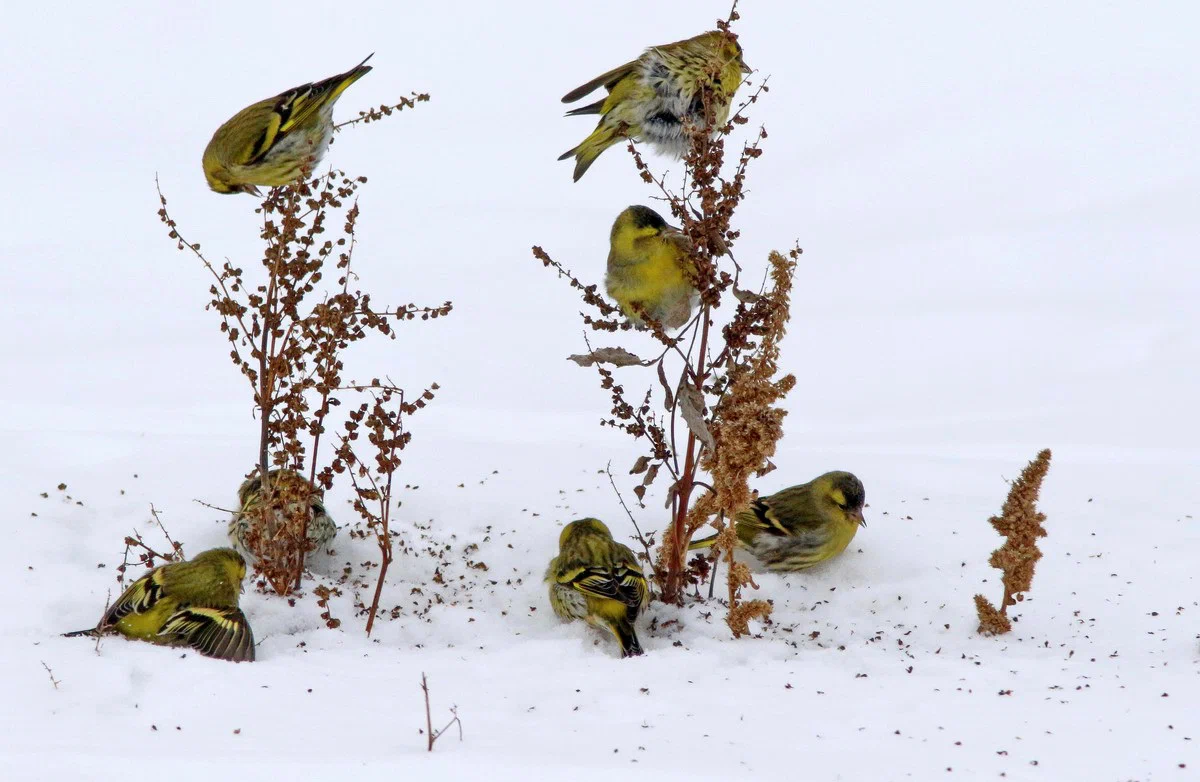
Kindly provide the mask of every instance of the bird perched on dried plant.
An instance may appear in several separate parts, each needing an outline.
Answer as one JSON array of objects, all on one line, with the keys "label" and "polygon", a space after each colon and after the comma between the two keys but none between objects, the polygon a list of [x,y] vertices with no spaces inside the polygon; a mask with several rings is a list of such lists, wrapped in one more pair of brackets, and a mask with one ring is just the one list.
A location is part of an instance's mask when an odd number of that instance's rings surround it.
[{"label": "bird perched on dried plant", "polygon": [[[862,482],[851,473],[837,471],[824,474],[808,483],[792,487],[752,502],[749,507],[736,515],[734,522],[739,545],[751,553],[771,571],[788,572],[803,570],[842,553],[853,539],[859,527],[865,525],[863,514],[865,491]],[[708,548],[716,541],[716,535],[691,542],[689,550]]]},{"label": "bird perched on dried plant", "polygon": [[259,543],[275,539],[281,526],[288,517],[307,511],[306,529],[310,550],[320,551],[327,547],[337,535],[337,527],[323,503],[322,493],[306,479],[292,469],[274,469],[268,474],[276,508],[271,515],[263,515],[264,496],[261,475],[257,475],[243,482],[238,491],[239,511],[233,514],[228,526],[228,536],[233,547],[252,563],[257,559],[252,531],[256,531]]},{"label": "bird perched on dried plant", "polygon": [[582,619],[594,626],[611,632],[619,643],[622,657],[636,656],[643,653],[634,628],[635,621],[649,599],[648,586],[636,557],[628,547],[614,541],[607,526],[597,519],[587,518],[569,523],[560,533],[559,554],[551,560],[545,576],[549,589],[549,599],[555,614],[565,621]]},{"label": "bird perched on dried plant", "polygon": [[94,636],[110,632],[158,644],[189,647],[206,656],[237,662],[255,660],[255,648],[253,635],[247,619],[238,606],[242,580],[246,571],[245,560],[236,552],[226,547],[204,551],[189,561],[166,564],[153,569],[132,583],[105,613],[95,628],[64,634],[68,636]]},{"label": "bird perched on dried plant", "polygon": [[664,329],[676,329],[688,321],[696,305],[698,295],[691,274],[690,245],[685,235],[678,229],[668,225],[658,213],[648,207],[634,205],[622,211],[612,226],[605,284],[608,294],[618,303],[626,317],[640,326],[644,323],[640,312],[659,322]]},{"label": "bird perched on dried plant", "polygon": [[564,96],[562,102],[573,103],[603,86],[609,91],[607,96],[591,104],[569,111],[567,116],[601,114],[597,128],[580,144],[562,155],[559,160],[575,156],[574,180],[578,181],[602,152],[623,138],[634,138],[650,144],[663,154],[681,159],[689,141],[683,124],[707,128],[705,102],[708,93],[714,129],[728,121],[731,101],[749,68],[743,60],[741,46],[732,34],[720,31],[710,31],[689,39],[647,49],[640,57],[592,79]]},{"label": "bird perched on dried plant", "polygon": [[259,195],[258,186],[278,186],[291,183],[313,169],[323,156],[333,136],[332,112],[334,104],[348,87],[372,69],[364,64],[374,55],[369,55],[359,65],[346,72],[321,81],[302,85],[244,108],[217,129],[204,152],[203,169],[210,188],[221,194],[248,193]]}]

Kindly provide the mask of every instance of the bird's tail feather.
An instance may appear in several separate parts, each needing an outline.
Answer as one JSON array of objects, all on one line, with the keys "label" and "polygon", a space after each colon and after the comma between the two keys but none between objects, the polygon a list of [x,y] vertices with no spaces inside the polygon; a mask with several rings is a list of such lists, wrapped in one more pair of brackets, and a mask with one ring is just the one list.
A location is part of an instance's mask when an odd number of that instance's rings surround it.
[{"label": "bird's tail feather", "polygon": [[332,85],[332,89],[326,102],[331,103],[337,100],[346,89],[367,73],[372,70],[372,66],[360,64],[346,73],[328,80]]},{"label": "bird's tail feather", "polygon": [[596,102],[567,111],[565,116],[573,116],[593,114],[600,114],[607,98],[602,98]]},{"label": "bird's tail feather", "polygon": [[617,132],[616,128],[606,126],[603,122],[579,145],[560,156],[558,160],[563,160],[573,156],[577,159],[572,179],[577,182],[601,153],[617,142],[621,136]]},{"label": "bird's tail feather", "polygon": [[644,653],[632,623],[625,621],[612,622],[610,627],[621,648],[622,657],[640,656]]}]

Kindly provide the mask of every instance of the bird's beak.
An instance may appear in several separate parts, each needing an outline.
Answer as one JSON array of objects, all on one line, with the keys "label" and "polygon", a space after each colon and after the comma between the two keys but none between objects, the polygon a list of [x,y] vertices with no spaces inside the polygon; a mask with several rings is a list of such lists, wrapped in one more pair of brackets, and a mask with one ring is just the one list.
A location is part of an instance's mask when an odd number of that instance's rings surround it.
[{"label": "bird's beak", "polygon": [[752,68],[746,64],[743,59],[741,63],[741,71],[747,74],[752,73]]},{"label": "bird's beak", "polygon": [[260,197],[263,195],[257,186],[250,185],[242,185],[238,188],[237,192],[245,193]]},{"label": "bird's beak", "polygon": [[857,522],[860,526],[865,528],[867,526],[864,518],[862,509],[860,508],[850,511],[848,515],[851,519]]}]

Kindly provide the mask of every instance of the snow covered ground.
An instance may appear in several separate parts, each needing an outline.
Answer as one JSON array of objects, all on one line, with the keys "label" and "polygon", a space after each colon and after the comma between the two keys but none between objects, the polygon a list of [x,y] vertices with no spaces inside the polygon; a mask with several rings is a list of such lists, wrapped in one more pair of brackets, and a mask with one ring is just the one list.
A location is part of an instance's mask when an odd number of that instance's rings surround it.
[{"label": "snow covered ground", "polygon": [[[283,774],[295,779],[639,778],[1189,780],[1200,770],[1200,610],[1194,564],[1200,551],[1199,270],[1200,64],[1193,43],[1200,12],[1183,4],[746,3],[739,28],[749,64],[771,76],[771,91],[754,116],[771,133],[739,216],[743,264],[797,241],[805,248],[783,364],[800,378],[769,491],[831,469],[854,470],[868,487],[868,525],[845,556],[805,575],[757,579],[777,609],[759,638],[730,640],[719,605],[652,606],[641,634],[648,655],[623,661],[595,631],[554,621],[539,582],[562,522],[592,514],[631,534],[602,469],[630,464],[636,452],[626,438],[594,425],[607,406],[593,374],[562,359],[582,346],[575,298],[528,254],[536,242],[585,277],[599,281],[612,217],[650,195],[619,148],[606,153],[578,185],[554,158],[589,132],[589,120],[561,117],[560,94],[642,49],[708,29],[722,4],[621,2],[595,13],[569,4],[378,4],[32,5],[7,9],[0,67],[9,75],[0,253],[5,268],[0,489],[10,506],[0,752],[4,779],[116,779],[153,771],[180,779]],[[253,459],[256,433],[242,380],[229,364],[195,261],[177,252],[156,220],[155,173],[183,230],[215,257],[249,263],[258,253],[252,199],[209,193],[198,160],[214,127],[246,103],[348,67],[373,50],[375,70],[343,97],[340,116],[422,89],[434,99],[414,112],[340,135],[329,161],[372,180],[362,189],[358,270],[379,301],[455,302],[455,313],[354,353],[352,368],[444,390],[414,421],[399,526],[404,542],[382,604],[400,609],[366,640],[348,587],[330,605],[342,627],[327,630],[309,587],[296,605],[250,592],[243,602],[260,643],[255,665],[232,665],[115,638],[96,644],[57,634],[94,623],[112,589],[125,533],[150,532],[150,503],[190,554],[223,543],[223,516],[193,500],[226,506]],[[1042,498],[1049,533],[1033,587],[1010,637],[976,636],[972,594],[1001,591],[986,556],[1000,541],[987,524],[1020,467],[1043,446],[1055,450]],[[420,673],[429,675],[435,724],[455,705],[465,727],[425,753]],[[323,584],[373,557],[373,544],[342,532],[336,556],[314,563]],[[346,486],[335,487],[329,507],[344,525],[352,521]],[[640,520],[661,527],[653,492]]]}]

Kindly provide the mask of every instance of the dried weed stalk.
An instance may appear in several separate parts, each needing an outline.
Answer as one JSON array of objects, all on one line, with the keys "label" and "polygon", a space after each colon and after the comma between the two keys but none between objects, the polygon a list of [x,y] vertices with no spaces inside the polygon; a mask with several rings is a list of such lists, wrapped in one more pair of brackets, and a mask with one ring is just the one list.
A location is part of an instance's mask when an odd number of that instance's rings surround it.
[{"label": "dried weed stalk", "polygon": [[400,98],[397,104],[382,104],[378,107],[360,111],[358,117],[335,125],[335,130],[340,130],[345,127],[352,126],[360,123],[367,124],[379,121],[392,114],[407,109],[414,109],[417,103],[429,102],[430,98],[429,93],[420,93],[412,92],[410,98]]},{"label": "dried weed stalk", "polygon": [[980,622],[978,632],[985,634],[1002,634],[1011,631],[1011,621],[1007,615],[1007,608],[1023,600],[1025,592],[1031,589],[1036,562],[1043,556],[1037,546],[1037,539],[1047,535],[1042,525],[1047,516],[1037,510],[1037,502],[1043,480],[1050,466],[1051,451],[1045,448],[1022,471],[1019,477],[1012,484],[1000,515],[989,518],[989,523],[1006,539],[1004,544],[990,555],[989,564],[1001,570],[1004,590],[1000,608],[996,609],[983,595],[976,594],[974,598]]},{"label": "dried weed stalk", "polygon": [[[359,209],[356,189],[367,180],[332,170],[325,174],[271,190],[260,207],[264,252],[256,273],[250,274],[228,260],[218,265],[206,258],[199,245],[186,241],[168,212],[161,190],[159,216],[180,250],[190,251],[212,275],[210,308],[220,316],[220,328],[231,345],[230,358],[250,385],[259,422],[259,448],[254,473],[263,476],[263,501],[256,510],[263,518],[252,524],[247,546],[256,557],[255,568],[279,595],[298,587],[308,549],[307,525],[310,515],[306,498],[311,488],[299,481],[271,483],[270,469],[283,466],[306,475],[310,484],[331,489],[334,471],[331,464],[320,468],[320,450],[328,416],[347,393],[381,389],[378,381],[362,386],[342,378],[344,350],[373,332],[395,339],[393,323],[441,318],[452,310],[450,301],[434,308],[411,304],[378,308],[367,293],[350,285],[358,279],[351,267]],[[381,109],[367,114],[375,120],[389,113]],[[329,274],[336,275],[334,285],[321,284]],[[429,98],[418,96],[393,110]]]},{"label": "dried weed stalk", "polygon": [[461,743],[463,737],[463,727],[455,705],[450,708],[452,719],[441,729],[434,731],[432,727],[430,696],[426,675],[422,673],[420,686],[424,696],[426,723],[427,751],[432,752],[436,741],[453,725],[457,725]]},{"label": "dried weed stalk", "polygon": [[[629,147],[641,179],[656,189],[689,239],[700,305],[698,314],[674,336],[650,320],[649,331],[661,348],[649,360],[622,346],[593,348],[587,337],[588,353],[570,358],[584,366],[594,366],[611,401],[611,416],[600,421],[645,443],[647,452],[636,461],[630,472],[642,477],[633,490],[640,502],[659,475],[670,476],[666,502],[671,514],[654,565],[654,577],[663,601],[681,604],[688,584],[699,580],[687,565],[687,547],[693,533],[711,519],[733,514],[749,501],[748,477],[768,473],[785,412],[777,406],[796,381],[790,376],[778,377],[777,359],[789,312],[789,297],[799,249],[769,255],[770,284],[757,294],[739,287],[741,270],[730,252],[740,233],[731,227],[734,211],[745,197],[747,166],[762,154],[760,143],[768,136],[762,127],[742,148],[733,166],[726,165],[726,141],[735,127],[747,124],[746,110],[768,89],[764,79],[724,125],[711,134],[698,126],[687,127],[690,144],[684,159],[684,183],[678,191],[667,185],[665,175],[655,177],[632,142]],[[538,246],[532,254],[578,290],[589,311],[581,313],[584,324],[594,331],[615,334],[632,328],[616,308]],[[753,584],[746,569],[736,563],[729,571],[730,625],[736,635],[746,632],[747,621],[767,615],[770,605],[761,601],[739,602],[740,587]],[[654,367],[654,376],[644,394],[631,395],[616,374],[622,367]],[[712,80],[701,80],[700,92],[710,128],[714,115]],[[732,562],[732,534],[721,537],[719,545]],[[717,26],[733,38],[728,24],[739,17],[735,11]],[[720,327],[715,320],[721,306],[732,312]],[[699,487],[707,491],[696,501],[694,495]]]},{"label": "dried weed stalk", "polygon": [[45,661],[39,661],[47,672],[54,689],[58,691],[61,680],[56,679],[52,670]]},{"label": "dried weed stalk", "polygon": [[[360,403],[358,408],[350,412],[338,445],[332,468],[334,472],[347,471],[356,494],[353,505],[375,537],[380,550],[381,562],[371,603],[369,607],[365,629],[369,637],[372,632],[386,575],[393,558],[391,516],[395,473],[401,465],[400,453],[412,438],[403,426],[403,417],[412,415],[431,401],[439,387],[435,382],[413,402],[406,402],[403,391],[375,380],[378,391],[372,394],[372,403]],[[365,462],[356,455],[353,444],[364,431],[374,450],[374,463]]]},{"label": "dried weed stalk", "polygon": [[757,346],[745,353],[733,353],[738,357],[726,369],[726,386],[712,410],[709,426],[715,446],[703,453],[700,466],[712,476],[714,490],[698,499],[684,524],[688,540],[704,521],[716,517],[715,525],[719,531],[716,548],[726,556],[729,611],[727,622],[736,638],[749,632],[748,622],[768,616],[772,606],[764,600],[739,601],[742,586],[756,586],[746,565],[733,559],[738,540],[733,525],[724,522],[752,501],[748,483],[751,474],[759,478],[775,468],[770,460],[783,433],[782,423],[786,412],[777,406],[796,383],[794,375],[778,376],[779,343],[785,334],[790,310],[790,291],[799,250],[795,248],[788,257],[773,251],[769,257],[771,285],[767,293],[754,299],[748,308],[735,315],[733,326],[738,324],[738,315],[746,315],[746,329],[726,329],[726,349],[733,341],[754,335]]},{"label": "dried weed stalk", "polygon": [[[164,538],[169,548],[169,553],[161,553],[150,547],[139,532],[135,530],[132,535],[124,538],[124,548],[121,565],[116,568],[118,585],[124,585],[126,574],[131,565],[148,570],[172,562],[180,562],[186,559],[182,545],[173,539],[165,527],[157,510],[152,503],[150,509],[151,516]],[[137,553],[134,561],[130,562],[130,555]]]}]

